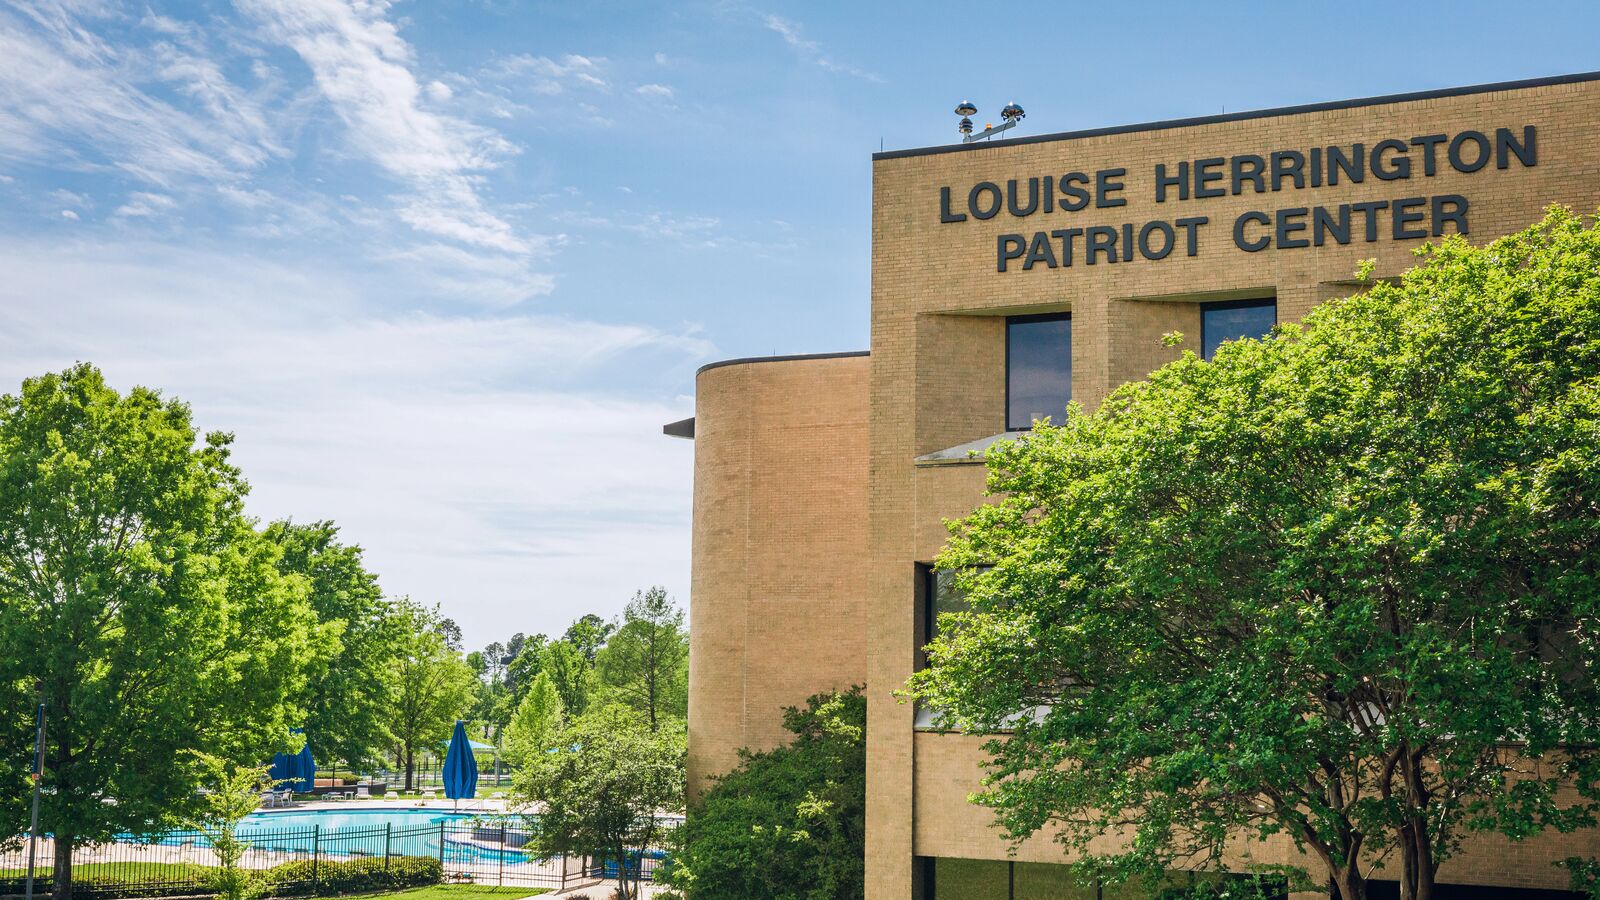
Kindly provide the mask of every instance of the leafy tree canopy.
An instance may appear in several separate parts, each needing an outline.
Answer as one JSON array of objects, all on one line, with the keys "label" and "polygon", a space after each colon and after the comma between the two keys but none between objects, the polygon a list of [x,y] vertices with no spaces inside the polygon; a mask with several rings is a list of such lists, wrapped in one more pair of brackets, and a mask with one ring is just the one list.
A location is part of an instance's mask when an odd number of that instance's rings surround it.
[{"label": "leafy tree canopy", "polygon": [[595,678],[594,668],[582,649],[566,640],[557,640],[546,645],[540,655],[540,673],[548,676],[560,697],[568,717],[582,715],[588,708]]},{"label": "leafy tree canopy", "polygon": [[729,897],[807,900],[849,900],[864,896],[864,850],[866,783],[865,746],[866,700],[859,686],[846,692],[813,696],[804,709],[786,709],[784,726],[796,736],[791,743],[765,753],[742,753],[739,767],[716,781],[680,829],[668,880],[692,899]]},{"label": "leafy tree canopy", "polygon": [[[1350,900],[1362,900],[1378,859],[1408,899],[1432,896],[1434,875],[1469,830],[1490,829],[1515,837],[1594,824],[1600,546],[1600,234],[1590,222],[1556,208],[1539,225],[1476,249],[1457,237],[1420,251],[1420,264],[1401,279],[1322,306],[1268,340],[1231,342],[1207,364],[1191,354],[1112,394],[1094,415],[1071,408],[1062,423],[992,449],[987,462],[993,503],[960,522],[939,566],[963,572],[972,610],[943,617],[929,668],[911,679],[910,693],[939,711],[946,727],[1010,734],[987,744],[992,761],[981,797],[1013,840],[1048,828],[1111,876],[1214,860],[1225,841],[1287,834]],[[1089,841],[1111,831],[1133,838],[1113,853]]]},{"label": "leafy tree canopy", "polygon": [[683,626],[685,613],[673,603],[664,588],[653,587],[637,593],[626,606],[621,623],[614,630],[597,657],[597,674],[607,697],[644,713],[653,731],[666,719],[684,719],[687,714],[688,635]]},{"label": "leafy tree canopy", "polygon": [[204,834],[218,865],[209,878],[219,900],[244,900],[259,893],[249,871],[239,866],[250,845],[238,836],[238,826],[259,807],[261,791],[274,786],[268,775],[268,767],[231,765],[214,756],[196,753],[194,757],[202,773],[204,790],[198,797],[198,809],[184,824]]},{"label": "leafy tree canopy", "polygon": [[[242,512],[247,484],[229,460],[229,434],[197,435],[188,405],[141,387],[119,395],[90,364],[27,380],[18,394],[0,397],[0,725],[0,779],[14,790],[31,761],[34,702],[41,697],[50,714],[42,827],[56,839],[56,893],[65,900],[72,891],[70,855],[75,845],[170,827],[190,808],[205,773],[191,750],[233,760],[261,760],[290,744],[289,727],[300,724],[309,628],[314,618],[303,583],[278,571],[280,547],[262,538]],[[26,828],[21,804],[6,804],[2,834],[17,835]]]},{"label": "leafy tree canopy", "polygon": [[402,619],[385,599],[374,575],[365,568],[361,547],[340,543],[337,528],[331,521],[301,525],[286,521],[273,523],[264,534],[280,548],[279,572],[304,578],[309,586],[309,601],[317,617],[315,647],[302,703],[306,710],[305,733],[320,761],[345,760],[356,767],[369,763],[392,744],[387,725],[395,694],[394,674],[399,649],[403,646]]},{"label": "leafy tree canopy", "polygon": [[437,610],[403,599],[397,606],[403,620],[401,648],[396,670],[397,688],[396,701],[392,711],[390,729],[399,745],[406,790],[413,788],[417,753],[441,748],[450,736],[455,721],[467,713],[474,699],[476,679],[460,655],[449,647]]},{"label": "leafy tree canopy", "polygon": [[504,751],[508,762],[517,767],[524,766],[535,756],[553,747],[564,720],[564,707],[552,681],[546,673],[539,673],[506,729]]},{"label": "leafy tree canopy", "polygon": [[[652,732],[636,712],[617,705],[605,705],[575,719],[557,735],[556,752],[538,754],[514,776],[514,798],[521,802],[542,804],[534,843],[539,854],[573,853],[594,855],[621,864],[656,843],[662,835],[656,814],[678,812],[683,808],[685,743],[682,735],[672,731]],[[638,880],[623,879],[620,895],[624,899],[638,896]]]},{"label": "leafy tree canopy", "polygon": [[596,614],[590,613],[583,616],[571,624],[562,639],[578,649],[588,664],[593,665],[599,651],[605,644],[615,627],[612,623],[608,623]]}]

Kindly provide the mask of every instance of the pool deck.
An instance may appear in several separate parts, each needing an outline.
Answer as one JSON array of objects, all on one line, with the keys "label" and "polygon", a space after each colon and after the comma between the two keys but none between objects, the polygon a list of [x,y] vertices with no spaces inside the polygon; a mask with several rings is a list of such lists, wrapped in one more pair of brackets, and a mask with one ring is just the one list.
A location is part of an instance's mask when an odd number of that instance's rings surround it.
[{"label": "pool deck", "polygon": [[[422,809],[444,813],[452,812],[469,813],[498,813],[508,811],[507,801],[502,798],[479,798],[457,801],[445,799],[427,800],[384,800],[379,797],[361,800],[297,800],[291,805],[260,806],[256,812],[265,815],[283,813],[338,810],[343,811],[413,810]],[[524,811],[535,811],[532,806]]]}]

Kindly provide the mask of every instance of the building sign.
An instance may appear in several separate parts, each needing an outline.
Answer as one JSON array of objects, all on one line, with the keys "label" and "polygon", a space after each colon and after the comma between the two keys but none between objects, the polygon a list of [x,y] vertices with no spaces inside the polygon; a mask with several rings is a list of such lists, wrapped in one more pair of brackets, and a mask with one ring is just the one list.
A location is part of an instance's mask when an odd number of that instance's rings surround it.
[{"label": "building sign", "polygon": [[[1196,257],[1213,222],[1202,210],[1207,199],[1248,194],[1279,193],[1373,181],[1408,182],[1450,170],[1461,173],[1534,167],[1537,162],[1536,128],[1527,124],[1519,129],[1497,128],[1492,135],[1475,130],[1380,141],[1158,163],[1146,179],[1130,183],[1128,169],[1120,167],[973,184],[964,194],[941,186],[939,200],[941,224],[1001,217],[1023,220],[1123,207],[1131,190],[1148,191],[1156,203],[1195,207],[1194,213],[1147,221],[1079,225],[999,234],[995,242],[998,272],[1168,258],[1174,252]],[[1410,240],[1469,233],[1470,199],[1460,194],[1424,194],[1398,190],[1392,199],[1313,206],[1285,206],[1249,210],[1224,223],[1234,247],[1245,252],[1391,240]]]}]

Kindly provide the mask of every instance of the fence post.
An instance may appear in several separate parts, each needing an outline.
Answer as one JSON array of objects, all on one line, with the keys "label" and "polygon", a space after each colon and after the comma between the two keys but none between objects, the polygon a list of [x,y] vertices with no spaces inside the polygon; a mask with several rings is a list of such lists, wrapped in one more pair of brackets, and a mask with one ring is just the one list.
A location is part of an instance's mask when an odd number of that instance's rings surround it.
[{"label": "fence post", "polygon": [[507,832],[505,823],[502,821],[499,828],[499,833],[501,846],[499,854],[498,867],[498,882],[500,886],[504,886],[504,866]]},{"label": "fence post", "polygon": [[441,819],[439,825],[439,860],[441,867],[441,871],[443,870],[445,854],[444,850],[445,846],[445,820]]},{"label": "fence post", "polygon": [[385,871],[390,870],[390,860],[392,844],[392,822],[388,822],[385,827],[385,852],[384,856],[385,862]]},{"label": "fence post", "polygon": [[319,872],[320,850],[320,824],[313,826],[313,850],[312,881],[314,886],[320,885]]}]

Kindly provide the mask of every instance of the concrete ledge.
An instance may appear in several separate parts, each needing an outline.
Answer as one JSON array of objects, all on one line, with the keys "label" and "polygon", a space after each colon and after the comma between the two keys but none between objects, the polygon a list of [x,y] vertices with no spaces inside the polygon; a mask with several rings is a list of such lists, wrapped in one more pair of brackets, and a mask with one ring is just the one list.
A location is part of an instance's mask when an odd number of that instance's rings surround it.
[{"label": "concrete ledge", "polygon": [[1029,433],[1024,431],[1012,431],[989,436],[916,457],[914,462],[918,467],[949,465],[964,465],[981,464],[989,447],[1002,440],[1018,440]]}]

